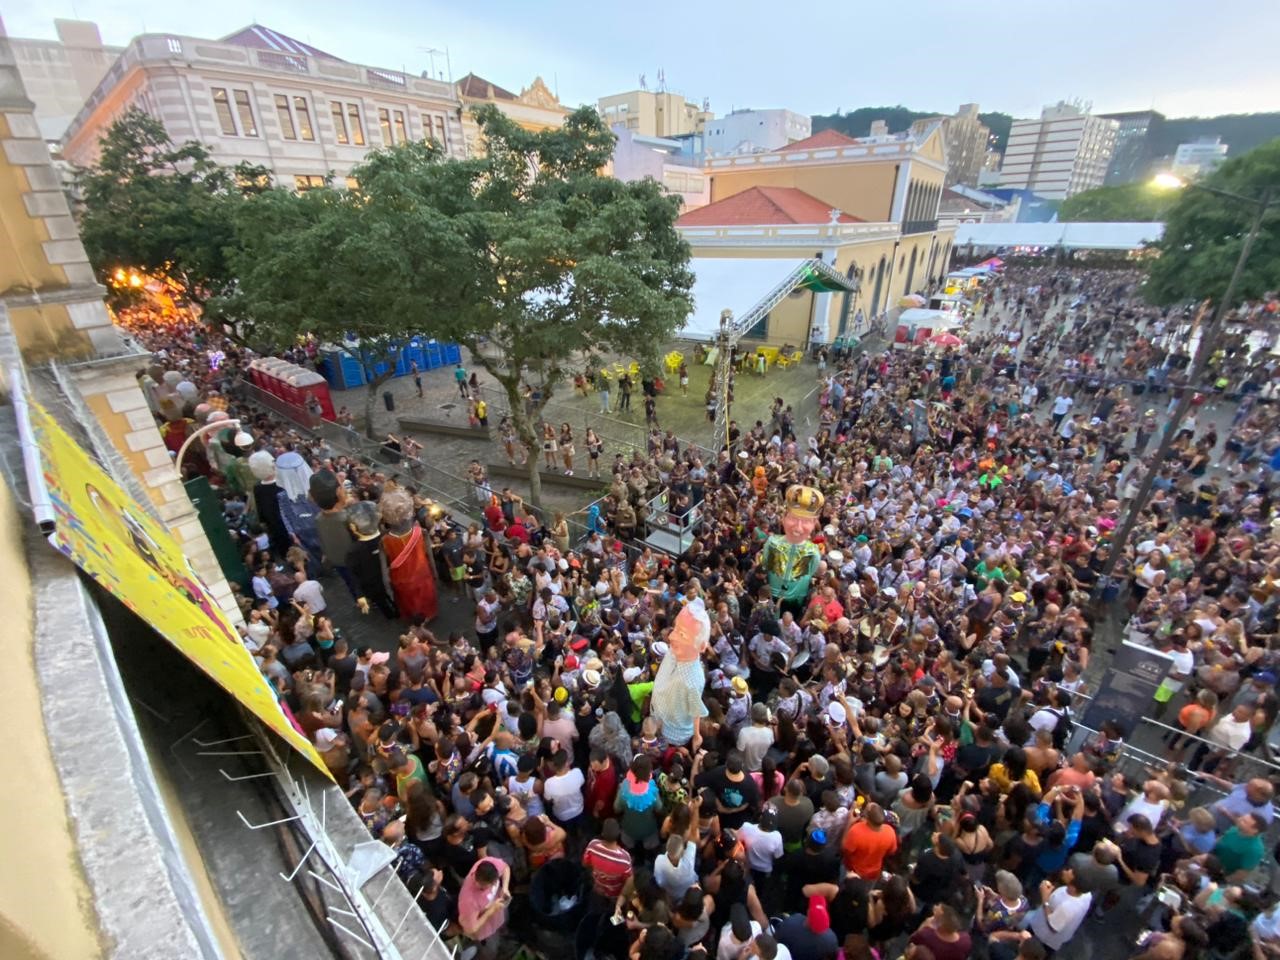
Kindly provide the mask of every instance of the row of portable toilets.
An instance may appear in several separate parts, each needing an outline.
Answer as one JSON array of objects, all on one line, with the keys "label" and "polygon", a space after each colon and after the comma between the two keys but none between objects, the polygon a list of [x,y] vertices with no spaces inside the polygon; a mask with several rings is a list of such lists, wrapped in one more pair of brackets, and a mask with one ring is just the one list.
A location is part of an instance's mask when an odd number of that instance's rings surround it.
[{"label": "row of portable toilets", "polygon": [[[394,376],[403,376],[410,373],[414,363],[423,372],[458,363],[461,358],[460,345],[424,338],[412,338],[401,350],[394,369]],[[327,381],[335,389],[344,390],[366,385],[366,371],[363,363],[348,350],[329,347],[320,350],[321,368]],[[391,367],[390,360],[378,362],[374,368],[374,376],[383,376]]]},{"label": "row of portable toilets", "polygon": [[322,419],[335,420],[335,410],[330,393],[329,381],[317,371],[277,357],[252,359],[247,368],[250,382],[261,390],[294,407],[310,408],[313,403],[318,403]]}]

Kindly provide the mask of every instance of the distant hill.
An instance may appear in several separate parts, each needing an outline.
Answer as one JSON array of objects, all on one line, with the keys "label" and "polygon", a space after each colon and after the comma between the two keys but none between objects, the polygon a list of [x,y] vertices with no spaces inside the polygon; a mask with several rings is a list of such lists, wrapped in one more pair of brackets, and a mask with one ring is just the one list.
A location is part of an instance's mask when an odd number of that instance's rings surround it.
[{"label": "distant hill", "polygon": [[[916,111],[900,105],[889,107],[864,107],[850,112],[831,115],[815,115],[811,118],[813,133],[826,129],[833,129],[852,137],[864,137],[869,135],[871,122],[880,119],[887,121],[890,132],[896,133],[906,130],[915,120],[942,115],[931,111]],[[997,112],[979,113],[979,118],[989,127],[997,139],[996,148],[1003,152],[1013,118],[1009,115]]]},{"label": "distant hill", "polygon": [[[1209,117],[1169,118],[1152,133],[1151,156],[1159,157],[1173,154],[1179,144],[1193,141],[1201,137],[1219,137],[1229,145],[1229,156],[1237,156],[1280,136],[1280,112],[1248,114],[1232,114]],[[834,129],[853,137],[868,136],[872,120],[886,119],[890,132],[905,131],[914,120],[941,115],[933,111],[916,111],[901,105],[893,106],[865,107],[846,113],[841,112],[831,115],[816,115],[811,118],[813,130]],[[978,114],[997,139],[996,149],[1003,152],[1013,118],[1008,114],[993,112]]]}]

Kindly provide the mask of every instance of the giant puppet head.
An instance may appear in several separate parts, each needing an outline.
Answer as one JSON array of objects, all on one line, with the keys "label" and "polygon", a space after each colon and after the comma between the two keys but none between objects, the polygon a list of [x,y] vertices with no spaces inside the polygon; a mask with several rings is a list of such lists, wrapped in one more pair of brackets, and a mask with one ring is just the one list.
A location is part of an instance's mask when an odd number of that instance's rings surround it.
[{"label": "giant puppet head", "polygon": [[782,522],[784,536],[789,544],[798,545],[811,539],[818,526],[818,518],[825,502],[823,494],[817,489],[799,484],[794,484],[786,490],[786,510]]},{"label": "giant puppet head", "polygon": [[668,637],[669,649],[678,662],[684,663],[698,660],[709,641],[711,626],[710,620],[701,599],[695,599],[684,606],[677,615]]}]

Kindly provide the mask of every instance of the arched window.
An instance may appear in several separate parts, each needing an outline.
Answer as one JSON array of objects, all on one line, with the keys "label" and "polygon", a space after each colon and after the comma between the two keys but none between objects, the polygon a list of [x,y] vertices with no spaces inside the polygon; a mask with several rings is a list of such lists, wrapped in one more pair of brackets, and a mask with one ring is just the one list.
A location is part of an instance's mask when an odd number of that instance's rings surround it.
[{"label": "arched window", "polygon": [[871,316],[874,317],[879,315],[883,282],[885,277],[887,263],[886,256],[881,256],[876,274],[874,292],[871,304]]},{"label": "arched window", "polygon": [[909,294],[912,290],[912,285],[917,262],[918,248],[913,248],[910,260],[910,265],[907,272],[903,289],[903,296]]},{"label": "arched window", "polygon": [[[847,290],[843,295],[836,337],[846,336],[849,324],[855,296],[855,292]],[[845,276],[850,280],[856,282],[856,276],[858,268],[856,261],[850,263]]]}]

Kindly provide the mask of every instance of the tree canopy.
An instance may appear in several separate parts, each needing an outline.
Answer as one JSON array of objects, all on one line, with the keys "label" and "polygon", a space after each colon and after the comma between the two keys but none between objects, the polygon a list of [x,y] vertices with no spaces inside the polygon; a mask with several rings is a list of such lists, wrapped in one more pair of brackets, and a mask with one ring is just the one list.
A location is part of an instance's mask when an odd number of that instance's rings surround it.
[{"label": "tree canopy", "polygon": [[[1164,304],[1191,299],[1217,299],[1223,296],[1258,207],[1253,203],[1221,196],[1191,187],[1180,190],[1165,219],[1166,228],[1144,290],[1153,303]],[[1276,288],[1280,270],[1280,138],[1226,162],[1201,183],[1256,201],[1269,195],[1271,204],[1235,294],[1239,301],[1259,298],[1263,293]]]},{"label": "tree canopy", "polygon": [[[521,396],[523,382],[537,383],[544,404],[575,363],[582,365],[601,352],[632,357],[651,369],[662,346],[676,333],[692,308],[688,247],[674,227],[679,202],[652,179],[629,183],[598,174],[610,157],[615,139],[595,109],[579,108],[558,129],[528,132],[490,106],[475,112],[488,152],[477,160],[444,162],[448,177],[426,175],[406,181],[447,216],[460,238],[449,258],[448,298],[436,319],[443,335],[468,347],[473,357],[506,391],[515,426],[532,450],[537,441]],[[540,495],[535,456],[530,458],[534,499]]]},{"label": "tree canopy", "polygon": [[432,328],[437,292],[446,279],[441,271],[457,238],[447,220],[432,209],[423,210],[396,188],[398,169],[441,169],[438,152],[426,144],[410,143],[391,151],[377,152],[351,174],[360,186],[354,190],[315,189],[301,193],[279,188],[267,191],[238,209],[229,257],[238,280],[237,297],[253,319],[255,337],[274,346],[288,345],[307,335],[346,347],[363,365],[367,387],[366,429],[370,429],[372,405],[377,387],[392,376],[405,341]]},{"label": "tree canopy", "polygon": [[192,300],[203,305],[229,295],[235,282],[226,251],[234,240],[234,213],[246,196],[263,190],[269,182],[264,168],[243,164],[231,169],[217,164],[206,146],[196,141],[174,144],[160,121],[133,107],[112,124],[100,140],[100,157],[93,167],[77,170],[80,230],[89,259],[104,284],[117,269],[135,269],[169,277],[182,285]]},{"label": "tree canopy", "polygon": [[1086,222],[1154,222],[1161,221],[1176,199],[1167,192],[1157,189],[1146,183],[1134,183],[1115,186],[1105,186],[1075,194],[1062,202],[1059,212],[1059,219],[1063,221]]},{"label": "tree canopy", "polygon": [[[255,330],[283,343],[307,332],[338,343],[350,332],[364,345],[366,364],[393,359],[398,344],[417,332],[462,343],[505,392],[516,429],[530,449],[536,449],[535,421],[541,407],[526,408],[524,386],[536,384],[544,404],[566,376],[602,353],[615,353],[649,365],[691,311],[689,249],[674,227],[679,202],[652,180],[628,184],[599,173],[611,156],[614,138],[596,111],[585,107],[570,115],[560,129],[527,132],[492,107],[476,111],[487,155],[463,160],[447,158],[430,145],[410,143],[372,153],[352,174],[358,186],[352,191],[315,190],[302,195],[274,189],[245,204],[237,217],[232,259],[245,309],[254,316]],[[533,456],[530,479],[535,503],[541,494]]]}]

